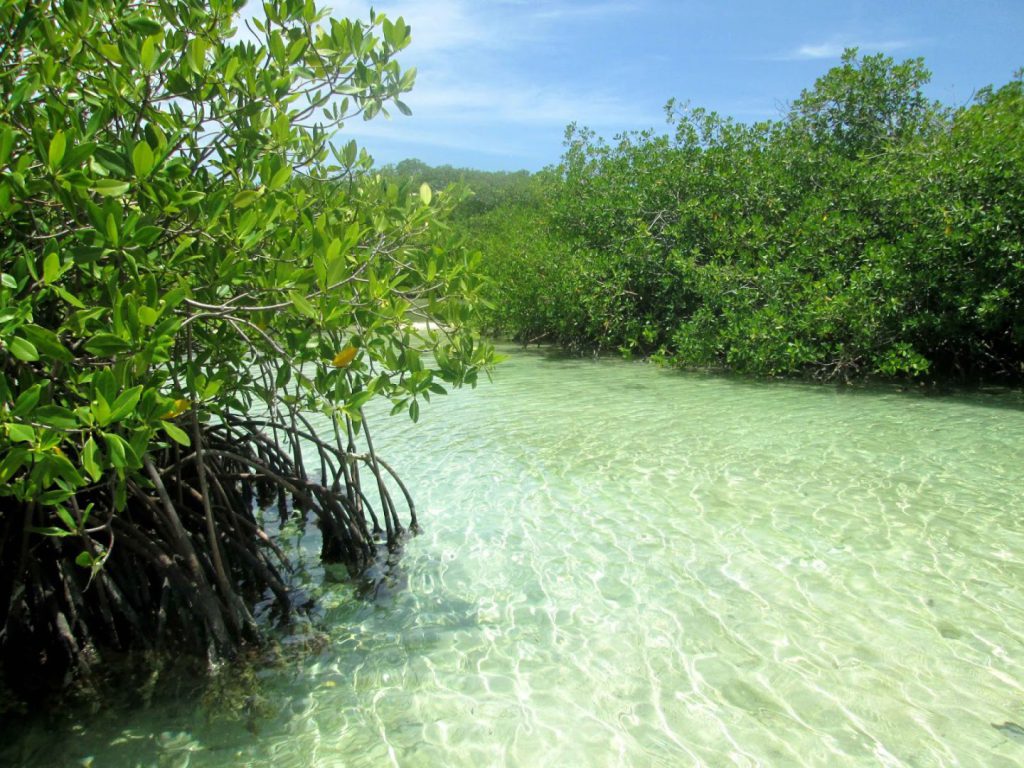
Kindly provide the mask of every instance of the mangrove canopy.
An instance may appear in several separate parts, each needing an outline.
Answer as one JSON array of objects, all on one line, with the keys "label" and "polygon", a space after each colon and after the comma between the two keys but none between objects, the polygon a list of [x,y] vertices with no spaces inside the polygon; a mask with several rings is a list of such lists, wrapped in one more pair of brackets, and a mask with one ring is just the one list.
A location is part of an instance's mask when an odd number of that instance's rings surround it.
[{"label": "mangrove canopy", "polygon": [[361,408],[375,396],[417,419],[421,402],[451,386],[473,383],[492,355],[466,328],[478,302],[476,262],[451,242],[444,215],[454,201],[429,187],[392,183],[373,173],[369,156],[336,136],[344,121],[407,108],[400,99],[416,75],[394,59],[411,39],[407,23],[372,14],[367,22],[330,19],[309,0],[269,0],[245,16],[238,0],[21,0],[0,5],[0,649],[7,685],[23,695],[42,695],[128,652],[182,652],[219,660],[261,637],[252,605],[268,598],[286,615],[289,609],[285,556],[264,530],[259,509],[314,517],[323,533],[323,557],[358,572],[416,523],[411,502],[374,446]]},{"label": "mangrove canopy", "polygon": [[494,278],[489,327],[524,341],[546,341],[577,349],[651,356],[673,365],[724,368],[757,375],[806,375],[825,381],[867,376],[1024,380],[1024,85],[1019,74],[1004,86],[980,90],[971,104],[951,109],[927,98],[923,90],[930,76],[921,59],[903,61],[851,51],[798,97],[780,119],[750,125],[672,102],[668,106],[669,132],[624,133],[608,143],[587,129],[569,126],[562,163],[533,176],[530,185],[465,223],[474,244],[486,254],[485,269]]}]

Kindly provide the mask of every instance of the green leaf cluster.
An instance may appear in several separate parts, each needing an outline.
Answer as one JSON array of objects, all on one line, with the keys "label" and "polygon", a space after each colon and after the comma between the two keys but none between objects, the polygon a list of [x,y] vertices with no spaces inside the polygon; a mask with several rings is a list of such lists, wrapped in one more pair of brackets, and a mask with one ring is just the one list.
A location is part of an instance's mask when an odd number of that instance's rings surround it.
[{"label": "green leaf cluster", "polygon": [[746,125],[700,109],[668,104],[671,135],[643,132],[620,135],[610,144],[586,129],[569,126],[563,163],[532,178],[533,201],[514,200],[479,218],[470,230],[483,251],[492,282],[490,326],[524,340],[543,339],[574,348],[649,355],[677,365],[723,367],[758,375],[803,374],[829,379],[869,375],[1024,379],[1024,90],[1020,76],[998,89],[986,89],[971,106],[952,110],[926,99],[921,90],[929,76],[920,59],[897,63],[883,55],[860,56],[853,50],[801,96],[782,120]]},{"label": "green leaf cluster", "polygon": [[362,404],[379,395],[417,419],[421,402],[453,385],[473,384],[494,357],[469,329],[480,302],[479,259],[459,248],[445,219],[456,201],[443,191],[384,178],[353,142],[339,144],[336,134],[346,120],[408,110],[399,97],[414,84],[415,71],[401,69],[394,56],[410,43],[410,25],[373,13],[369,22],[330,19],[310,0],[267,0],[262,16],[243,22],[237,0],[28,0],[0,5],[0,383],[0,494],[30,506],[36,530],[78,532],[85,523],[75,499],[98,484],[112,484],[117,508],[124,506],[128,484],[148,482],[139,474],[147,454],[168,443],[189,446],[191,423],[280,408],[319,411],[358,420]]}]

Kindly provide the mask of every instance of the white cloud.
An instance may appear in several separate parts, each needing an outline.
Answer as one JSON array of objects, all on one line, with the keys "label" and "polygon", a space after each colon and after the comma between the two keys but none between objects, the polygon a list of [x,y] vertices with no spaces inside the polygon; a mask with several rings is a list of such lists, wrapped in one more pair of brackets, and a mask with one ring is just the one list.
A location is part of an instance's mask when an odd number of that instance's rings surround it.
[{"label": "white cloud", "polygon": [[804,60],[839,59],[847,48],[857,48],[864,53],[873,53],[878,52],[889,53],[908,48],[914,45],[915,41],[906,39],[898,39],[878,41],[862,41],[834,38],[832,40],[820,43],[802,45],[778,57],[783,60]]},{"label": "white cloud", "polygon": [[[413,110],[416,125],[462,121],[478,125],[532,126],[549,125],[560,129],[573,120],[588,125],[626,127],[659,122],[660,115],[638,115],[621,94],[601,92],[600,86],[572,89],[512,75],[501,57],[556,38],[559,26],[565,18],[594,17],[631,12],[638,6],[636,0],[595,0],[591,2],[500,0],[473,2],[466,0],[381,0],[372,6],[392,19],[401,16],[412,28],[412,45],[398,57],[404,67],[415,66],[418,71],[416,86],[403,99]],[[332,15],[368,18],[370,3],[365,0],[335,0],[331,3]],[[395,126],[408,122],[396,117]]]},{"label": "white cloud", "polygon": [[644,0],[372,0],[326,0],[331,17],[368,20],[371,8],[393,20],[401,17],[411,26],[412,44],[397,57],[402,68],[417,68],[416,86],[401,98],[414,112],[412,120],[392,110],[393,120],[348,121],[340,134],[371,142],[468,150],[489,154],[530,157],[540,136],[550,136],[556,152],[564,126],[572,121],[606,131],[654,126],[662,121],[660,110],[649,114],[632,103],[629,91],[616,91],[603,82],[586,84],[563,82],[531,72],[520,63],[531,58],[542,61],[565,36],[564,25],[606,19],[635,12]]},{"label": "white cloud", "polygon": [[593,91],[585,92],[569,92],[563,88],[518,82],[477,84],[440,79],[419,84],[405,99],[417,115],[423,117],[473,121],[479,123],[530,124],[555,124],[562,126],[575,120],[588,124],[626,126],[636,123],[638,115],[616,96]]},{"label": "white cloud", "polygon": [[330,5],[332,16],[363,19],[368,19],[371,6],[391,19],[403,18],[412,28],[412,45],[410,49],[419,58],[450,51],[478,47],[490,47],[501,41],[495,25],[486,23],[486,15],[478,12],[478,5],[460,0],[386,0],[380,3],[370,3],[359,0],[334,0]]}]

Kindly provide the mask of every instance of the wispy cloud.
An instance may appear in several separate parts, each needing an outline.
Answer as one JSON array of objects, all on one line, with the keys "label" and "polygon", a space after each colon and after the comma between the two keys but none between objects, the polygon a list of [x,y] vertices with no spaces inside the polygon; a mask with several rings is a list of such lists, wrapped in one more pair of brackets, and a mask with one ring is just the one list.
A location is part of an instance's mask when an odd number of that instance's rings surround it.
[{"label": "wispy cloud", "polygon": [[834,38],[824,42],[803,44],[776,57],[780,60],[808,60],[839,59],[847,48],[857,48],[863,52],[879,52],[890,53],[912,47],[917,41],[909,39],[894,39],[878,41],[862,40],[857,40],[850,38]]},{"label": "wispy cloud", "polygon": [[491,50],[506,49],[524,43],[548,39],[561,32],[556,24],[568,20],[597,19],[630,14],[643,6],[645,0],[489,0],[485,3],[468,0],[383,0],[371,4],[365,0],[334,0],[329,4],[335,16],[367,18],[371,6],[392,18],[403,17],[412,27],[413,47],[417,56],[445,53],[463,54],[474,49]]},{"label": "wispy cloud", "polygon": [[820,43],[806,43],[773,57],[778,60],[787,61],[832,58],[839,58],[847,48],[858,48],[861,52],[874,53],[878,52],[891,53],[908,48],[920,43],[920,40],[901,39],[885,40],[859,40],[852,38],[844,38],[836,37]]},{"label": "wispy cloud", "polygon": [[372,4],[363,0],[335,0],[329,4],[332,16],[367,19],[371,7],[393,19],[401,17],[412,27],[413,50],[418,58],[426,58],[440,53],[477,48],[493,47],[501,42],[501,30],[494,25],[488,23],[486,15],[479,12],[475,4],[461,0],[387,0]]},{"label": "wispy cloud", "polygon": [[407,0],[325,0],[331,17],[368,20],[371,8],[393,20],[402,17],[412,30],[412,44],[397,57],[403,68],[415,67],[418,72],[414,88],[402,98],[414,112],[411,120],[394,113],[393,120],[347,121],[341,135],[357,138],[372,148],[420,146],[506,156],[535,157],[541,144],[553,160],[565,125],[573,121],[609,132],[645,127],[662,122],[660,110],[652,113],[635,102],[633,94],[599,78],[591,82],[557,76],[561,70],[543,71],[537,64],[561,52],[567,29],[618,21],[646,8],[648,0]]},{"label": "wispy cloud", "polygon": [[428,117],[482,123],[493,123],[535,125],[556,124],[560,126],[575,120],[595,125],[629,126],[635,123],[638,117],[635,109],[623,102],[619,96],[590,89],[580,91],[519,81],[479,84],[440,79],[419,84],[405,99],[417,115]]},{"label": "wispy cloud", "polygon": [[[598,17],[633,12],[643,0],[595,0],[584,2],[561,0],[491,0],[485,3],[462,0],[379,0],[373,7],[393,18],[400,16],[411,26],[413,43],[400,59],[406,66],[416,66],[419,72],[414,89],[402,99],[413,109],[417,124],[445,122],[462,134],[461,123],[515,126],[553,125],[558,131],[569,122],[626,127],[638,124],[638,109],[627,104],[622,94],[604,91],[599,83],[589,87],[551,85],[526,76],[515,76],[501,58],[512,50],[520,52],[537,45],[542,53],[566,18]],[[366,0],[334,0],[331,4],[333,15],[367,18],[370,5]]]}]

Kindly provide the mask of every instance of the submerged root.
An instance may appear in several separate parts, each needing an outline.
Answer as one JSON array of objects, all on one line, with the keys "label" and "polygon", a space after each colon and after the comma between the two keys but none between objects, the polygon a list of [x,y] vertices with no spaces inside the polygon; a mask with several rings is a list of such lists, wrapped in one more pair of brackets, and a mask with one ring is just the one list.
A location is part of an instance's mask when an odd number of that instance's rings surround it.
[{"label": "submerged root", "polygon": [[[128,478],[106,477],[71,500],[81,523],[77,531],[53,535],[52,508],[3,500],[0,515],[0,657],[4,663],[0,681],[25,700],[37,700],[67,688],[70,683],[101,680],[104,662],[131,657],[142,662],[150,688],[161,657],[186,655],[209,668],[263,642],[265,623],[254,619],[254,606],[286,622],[294,610],[288,575],[292,565],[264,527],[257,503],[276,502],[277,525],[296,515],[316,522],[322,534],[322,560],[343,567],[351,577],[361,574],[378,558],[378,546],[396,553],[405,530],[387,486],[396,484],[407,502],[411,531],[418,526],[411,498],[390,467],[377,457],[365,427],[366,450],[358,451],[353,424],[327,442],[301,419],[243,418],[232,415],[215,424],[192,423],[190,448],[175,446],[145,457],[144,470]],[[301,462],[302,450],[314,452],[321,475],[311,479]],[[364,490],[363,475],[370,477],[370,487]]]}]

